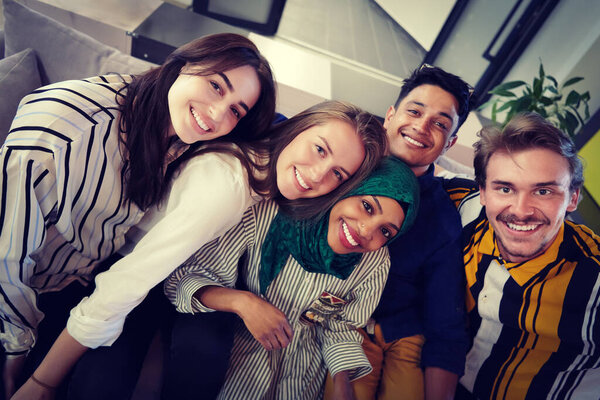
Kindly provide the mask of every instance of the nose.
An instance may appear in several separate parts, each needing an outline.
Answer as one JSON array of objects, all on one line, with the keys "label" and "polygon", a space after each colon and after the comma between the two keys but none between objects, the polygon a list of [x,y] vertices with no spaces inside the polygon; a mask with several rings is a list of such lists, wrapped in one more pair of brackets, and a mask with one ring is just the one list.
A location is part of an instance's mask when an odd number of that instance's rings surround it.
[{"label": "nose", "polygon": [[209,115],[213,121],[218,122],[220,122],[224,117],[227,108],[225,104],[221,102],[216,102],[218,103],[212,103],[209,107]]},{"label": "nose", "polygon": [[373,224],[367,223],[363,221],[359,223],[359,235],[367,241],[369,241],[372,239],[373,235],[373,229],[374,231]]},{"label": "nose", "polygon": [[329,169],[329,167],[328,163],[324,162],[318,162],[314,164],[309,168],[309,177],[313,183],[320,183],[324,178],[326,174]]},{"label": "nose", "polygon": [[419,133],[420,134],[424,134],[426,133],[428,128],[427,127],[429,122],[427,118],[421,117],[423,118],[416,119],[413,123],[413,129]]},{"label": "nose", "polygon": [[524,193],[519,193],[516,197],[514,202],[512,206],[512,211],[517,217],[522,218],[530,216],[534,213],[534,208],[532,200],[529,195],[530,194]]}]

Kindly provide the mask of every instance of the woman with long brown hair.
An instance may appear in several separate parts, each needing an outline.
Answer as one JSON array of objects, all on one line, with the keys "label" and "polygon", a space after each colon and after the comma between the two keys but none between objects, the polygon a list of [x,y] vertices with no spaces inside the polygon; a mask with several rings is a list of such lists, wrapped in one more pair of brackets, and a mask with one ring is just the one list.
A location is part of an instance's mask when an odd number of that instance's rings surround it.
[{"label": "woman with long brown hair", "polygon": [[36,342],[38,326],[45,312],[41,310],[47,293],[63,292],[67,287],[84,286],[92,280],[98,265],[123,245],[125,232],[139,221],[147,210],[160,203],[167,193],[174,160],[191,156],[198,144],[213,141],[233,143],[243,145],[263,138],[274,117],[275,103],[275,86],[269,64],[251,41],[240,35],[222,34],[197,39],[175,50],[161,66],[137,76],[108,75],[73,81],[60,82],[36,90],[22,100],[0,154],[0,257],[3,267],[0,273],[0,338],[6,354],[4,381],[7,395],[12,394],[25,358]]}]

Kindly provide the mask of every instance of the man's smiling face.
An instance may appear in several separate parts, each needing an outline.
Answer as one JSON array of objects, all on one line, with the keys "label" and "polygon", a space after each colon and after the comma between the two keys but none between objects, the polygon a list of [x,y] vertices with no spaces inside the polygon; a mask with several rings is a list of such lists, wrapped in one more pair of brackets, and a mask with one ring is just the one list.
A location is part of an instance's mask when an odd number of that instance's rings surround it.
[{"label": "man's smiling face", "polygon": [[564,221],[566,213],[576,209],[580,190],[569,191],[571,176],[567,160],[553,151],[541,148],[534,148],[509,154],[505,152],[497,152],[491,155],[486,168],[486,180],[485,187],[481,187],[481,204],[485,206],[488,219],[494,230],[502,257],[511,262],[523,262],[536,257],[543,253],[554,241]]},{"label": "man's smiling face", "polygon": [[390,154],[406,162],[417,176],[422,175],[433,162],[450,147],[455,143],[457,137],[452,135],[458,126],[458,103],[453,95],[438,86],[427,84],[423,84],[413,89],[400,103],[396,109],[392,106],[388,109],[384,123],[387,134]]}]

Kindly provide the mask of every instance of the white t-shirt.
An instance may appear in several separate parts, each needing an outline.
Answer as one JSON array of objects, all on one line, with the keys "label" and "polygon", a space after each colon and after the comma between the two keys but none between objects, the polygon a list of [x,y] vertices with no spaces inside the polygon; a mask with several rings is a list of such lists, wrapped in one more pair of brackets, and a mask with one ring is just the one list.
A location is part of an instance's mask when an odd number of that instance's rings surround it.
[{"label": "white t-shirt", "polygon": [[190,160],[175,179],[167,199],[161,207],[147,212],[135,235],[129,237],[139,241],[132,251],[106,271],[96,276],[96,289],[92,295],[83,299],[71,312],[67,325],[68,332],[82,345],[92,348],[111,345],[121,333],[126,316],[135,307],[140,304],[151,289],[162,281],[200,247],[223,234],[240,220],[245,210],[261,199],[249,187],[246,171],[235,156],[217,153],[206,153]]}]

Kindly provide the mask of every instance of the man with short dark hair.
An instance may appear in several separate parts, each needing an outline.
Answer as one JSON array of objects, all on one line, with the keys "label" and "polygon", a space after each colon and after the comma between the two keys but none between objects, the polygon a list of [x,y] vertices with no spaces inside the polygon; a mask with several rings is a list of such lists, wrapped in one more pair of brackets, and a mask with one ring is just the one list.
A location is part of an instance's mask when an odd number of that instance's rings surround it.
[{"label": "man with short dark hair", "polygon": [[442,179],[434,176],[434,161],[456,142],[458,129],[468,116],[471,99],[471,87],[461,79],[436,67],[424,65],[405,80],[397,102],[387,110],[384,123],[388,138],[389,153],[405,162],[417,176],[420,186],[420,206],[414,226],[407,235],[389,246],[391,266],[384,293],[369,325],[360,331],[363,335],[363,348],[373,367],[372,373],[352,383],[357,399],[387,399],[452,398],[458,378],[462,374],[468,341],[465,325],[464,292],[464,274],[461,249],[461,226],[459,216],[442,185]]},{"label": "man with short dark hair", "polygon": [[467,283],[467,306],[472,342],[457,399],[599,399],[600,393],[600,237],[586,227],[564,220],[567,214],[576,209],[583,181],[582,166],[574,145],[569,137],[537,114],[516,115],[504,129],[486,128],[480,134],[480,139],[475,145],[474,168],[477,182],[455,179],[448,183],[448,191],[458,203],[464,227],[465,240],[464,259]]}]

